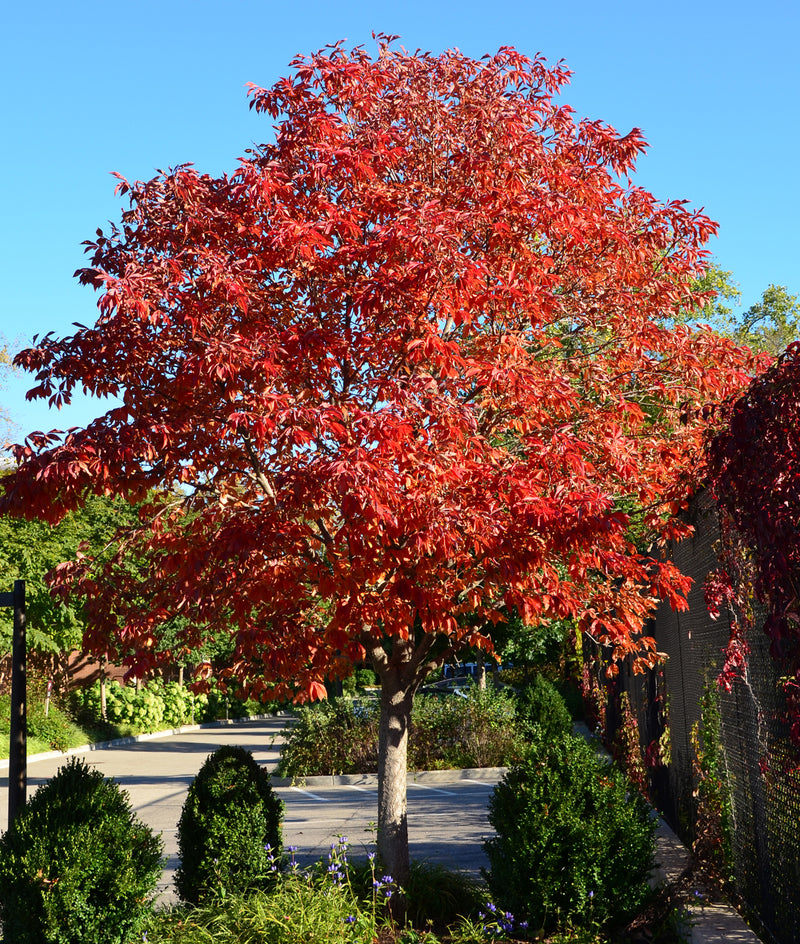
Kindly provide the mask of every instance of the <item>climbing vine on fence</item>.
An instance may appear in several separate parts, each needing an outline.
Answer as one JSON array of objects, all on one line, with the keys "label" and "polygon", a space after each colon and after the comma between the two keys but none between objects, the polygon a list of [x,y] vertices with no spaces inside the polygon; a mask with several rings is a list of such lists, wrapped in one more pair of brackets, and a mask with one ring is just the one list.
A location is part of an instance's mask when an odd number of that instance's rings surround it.
[{"label": "climbing vine on fence", "polygon": [[708,461],[711,486],[719,507],[722,532],[723,568],[710,576],[706,586],[706,599],[713,617],[726,605],[733,612],[732,631],[721,679],[726,688],[743,669],[749,652],[744,632],[752,621],[748,590],[768,608],[764,629],[771,641],[770,651],[784,672],[792,741],[800,747],[800,341],[796,341],[729,406],[726,427],[709,442]]},{"label": "climbing vine on fence", "polygon": [[706,863],[712,865],[718,877],[729,882],[733,877],[733,854],[731,844],[732,809],[729,784],[721,744],[720,726],[721,720],[717,691],[709,684],[703,693],[700,702],[701,718],[692,725],[690,738],[693,752],[693,762],[695,813],[695,836],[692,849]]}]

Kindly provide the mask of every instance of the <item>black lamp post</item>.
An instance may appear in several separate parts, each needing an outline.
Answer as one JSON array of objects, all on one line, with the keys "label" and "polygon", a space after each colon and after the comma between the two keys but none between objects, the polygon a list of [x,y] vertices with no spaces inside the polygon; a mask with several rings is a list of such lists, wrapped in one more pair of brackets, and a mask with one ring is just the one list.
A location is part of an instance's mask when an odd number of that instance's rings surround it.
[{"label": "black lamp post", "polygon": [[0,606],[14,607],[12,654],[11,710],[10,729],[8,818],[9,828],[26,801],[27,771],[26,673],[25,581],[19,580],[14,583],[14,592],[0,593]]}]

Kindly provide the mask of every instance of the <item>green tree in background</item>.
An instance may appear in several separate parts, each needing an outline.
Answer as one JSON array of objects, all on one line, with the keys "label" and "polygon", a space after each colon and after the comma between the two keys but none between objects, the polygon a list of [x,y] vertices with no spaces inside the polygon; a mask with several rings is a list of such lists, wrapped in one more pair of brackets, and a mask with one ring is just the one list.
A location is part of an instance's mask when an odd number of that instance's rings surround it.
[{"label": "green tree in background", "polygon": [[782,353],[791,342],[800,339],[800,303],[797,295],[790,294],[786,287],[772,284],[763,293],[761,302],[751,306],[743,316],[737,338],[742,338],[750,347],[775,355]]},{"label": "green tree in background", "polygon": [[739,307],[741,293],[733,278],[732,272],[723,270],[712,263],[696,284],[696,289],[716,293],[700,312],[683,310],[675,322],[689,325],[707,324],[719,334],[728,337],[757,351],[777,356],[793,341],[800,339],[800,302],[797,295],[791,294],[785,286],[770,284],[762,294],[761,301],[752,305],[741,314],[734,310]]},{"label": "green tree in background", "polygon": [[[61,562],[75,559],[82,545],[86,545],[85,551],[95,554],[99,552],[114,533],[129,520],[133,520],[129,505],[100,496],[93,496],[84,506],[68,514],[59,524],[52,526],[42,521],[0,517],[0,570],[5,584],[9,589],[15,580],[26,580],[27,630],[29,647],[44,652],[65,652],[81,646],[84,623],[81,607],[51,596],[45,575]],[[11,649],[12,618],[9,609],[0,609],[0,655],[6,654]]]}]

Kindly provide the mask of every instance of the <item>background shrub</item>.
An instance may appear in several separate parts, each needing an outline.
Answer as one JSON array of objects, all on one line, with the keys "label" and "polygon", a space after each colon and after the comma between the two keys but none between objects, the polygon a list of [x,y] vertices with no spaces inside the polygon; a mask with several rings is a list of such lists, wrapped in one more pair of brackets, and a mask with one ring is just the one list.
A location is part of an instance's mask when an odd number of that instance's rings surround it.
[{"label": "background shrub", "polygon": [[[121,733],[142,733],[174,728],[191,723],[204,723],[223,718],[239,719],[268,710],[277,710],[271,705],[269,709],[252,700],[244,701],[213,689],[207,694],[195,695],[190,689],[175,682],[164,683],[159,677],[147,682],[137,690],[134,684],[121,685],[117,680],[106,681],[106,706],[107,722]],[[101,700],[100,683],[96,682],[91,686],[73,693],[74,709],[83,724],[97,726],[101,725]]]},{"label": "background shrub", "polygon": [[[47,750],[64,751],[87,743],[87,735],[72,720],[53,698],[49,706],[49,713],[45,715],[44,700],[37,697],[30,697],[27,704],[27,732],[29,753]],[[10,695],[0,695],[0,757],[8,757],[8,736],[10,732]]]},{"label": "background shrub", "polygon": [[464,689],[465,698],[457,695],[435,696],[418,696],[415,700],[409,736],[409,768],[416,770],[504,766],[519,758],[522,748],[522,742],[515,724],[515,709],[513,696],[510,692],[489,687],[483,690],[474,685]]},{"label": "background shrub", "polygon": [[364,773],[377,771],[378,747],[378,701],[363,703],[344,698],[319,702],[299,709],[295,722],[286,734],[286,740],[281,750],[281,757],[275,773],[279,776],[298,777],[317,775],[336,775],[346,773]]},{"label": "background shrub", "polygon": [[355,670],[356,687],[360,690],[377,685],[378,679],[376,674],[371,668],[362,667]]},{"label": "background shrub", "polygon": [[182,900],[195,904],[206,898],[265,886],[274,872],[274,857],[280,856],[283,804],[272,791],[269,774],[259,766],[250,752],[239,746],[224,746],[208,757],[189,789],[178,825],[178,841],[181,864],[175,875],[175,885]]},{"label": "background shrub", "polygon": [[141,926],[150,911],[150,900],[162,869],[161,840],[132,814],[127,795],[113,782],[75,758],[35,793],[0,841],[0,913],[6,941],[18,944],[124,944]]},{"label": "background shrub", "polygon": [[531,681],[518,691],[516,698],[516,712],[517,722],[528,737],[549,740],[572,732],[572,718],[564,699],[552,682],[540,674],[536,674]]},{"label": "background shrub", "polygon": [[535,929],[591,926],[632,916],[648,894],[647,879],[653,865],[655,821],[642,797],[631,789],[625,777],[597,756],[593,748],[580,737],[562,734],[551,740],[535,740],[523,760],[497,785],[489,803],[489,820],[497,835],[484,843],[491,867],[486,877],[495,902]]},{"label": "background shrub", "polygon": [[[419,695],[415,698],[409,735],[408,769],[417,770],[508,765],[521,755],[523,740],[516,729],[513,697],[508,693],[491,689],[483,691],[474,686],[467,689],[467,698],[451,695],[441,697]],[[296,777],[376,772],[378,759],[378,700],[355,701],[345,698],[332,701],[325,701],[300,709],[296,722],[287,734],[276,773],[280,776]]]}]

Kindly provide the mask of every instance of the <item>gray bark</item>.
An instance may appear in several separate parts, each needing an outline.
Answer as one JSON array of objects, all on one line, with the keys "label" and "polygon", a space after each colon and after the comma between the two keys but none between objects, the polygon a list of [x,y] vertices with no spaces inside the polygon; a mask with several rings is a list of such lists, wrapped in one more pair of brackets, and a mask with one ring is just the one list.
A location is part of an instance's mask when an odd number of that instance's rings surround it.
[{"label": "gray bark", "polygon": [[377,843],[379,859],[387,871],[401,887],[407,883],[410,870],[407,813],[407,760],[408,732],[413,702],[413,691],[402,685],[399,671],[388,671],[382,676],[380,724],[379,730],[378,803],[378,822]]},{"label": "gray bark", "polygon": [[[382,867],[400,887],[406,887],[410,872],[407,813],[407,755],[409,728],[414,695],[420,683],[433,666],[425,660],[434,640],[434,636],[426,636],[415,645],[412,640],[392,639],[390,655],[380,642],[365,633],[363,640],[373,666],[381,681],[380,721],[379,726],[377,850]],[[402,903],[398,902],[395,913]]]},{"label": "gray bark", "polygon": [[477,656],[477,682],[478,688],[482,691],[486,689],[486,673],[485,658],[483,650],[479,650]]}]

